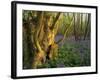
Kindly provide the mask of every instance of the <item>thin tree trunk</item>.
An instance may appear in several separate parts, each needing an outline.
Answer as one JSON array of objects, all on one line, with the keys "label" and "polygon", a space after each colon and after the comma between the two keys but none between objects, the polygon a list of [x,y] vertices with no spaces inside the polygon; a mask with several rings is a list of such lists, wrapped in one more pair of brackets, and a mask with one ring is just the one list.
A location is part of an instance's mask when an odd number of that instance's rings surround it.
[{"label": "thin tree trunk", "polygon": [[83,31],[82,29],[83,25],[83,13],[81,13],[81,41],[83,36],[82,34],[83,34],[82,30]]},{"label": "thin tree trunk", "polygon": [[88,18],[87,21],[85,30],[84,37],[84,41],[86,38],[89,26],[90,20],[89,22],[90,18],[90,15],[88,13],[87,18]]},{"label": "thin tree trunk", "polygon": [[75,13],[73,13],[74,17],[74,27],[73,25],[74,29],[74,34],[75,40],[77,40],[76,33],[76,22]]}]

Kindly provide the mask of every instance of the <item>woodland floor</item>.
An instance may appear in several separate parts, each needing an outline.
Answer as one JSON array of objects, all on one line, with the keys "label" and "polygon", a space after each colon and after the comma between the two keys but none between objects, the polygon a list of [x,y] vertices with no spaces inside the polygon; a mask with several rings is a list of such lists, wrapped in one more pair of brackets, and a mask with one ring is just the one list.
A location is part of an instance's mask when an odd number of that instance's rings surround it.
[{"label": "woodland floor", "polygon": [[[70,38],[66,38],[63,43],[60,43],[59,46],[59,51],[57,60],[48,61],[48,62],[44,64],[39,68],[49,68],[64,67],[75,67],[86,66],[90,66],[91,64],[90,55],[91,57],[90,52],[90,40],[88,39],[84,40],[80,40],[76,41],[75,42],[74,37],[68,37]],[[55,39],[57,41],[63,37],[62,35],[58,35]]]}]

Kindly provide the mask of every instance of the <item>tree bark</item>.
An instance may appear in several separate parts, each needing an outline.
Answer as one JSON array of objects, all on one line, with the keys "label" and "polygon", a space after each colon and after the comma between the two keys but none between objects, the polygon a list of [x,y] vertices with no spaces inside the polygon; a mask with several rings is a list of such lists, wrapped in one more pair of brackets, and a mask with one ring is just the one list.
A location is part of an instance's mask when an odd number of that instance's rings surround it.
[{"label": "tree bark", "polygon": [[42,64],[46,62],[47,59],[53,60],[51,59],[56,59],[58,52],[58,46],[55,42],[55,39],[54,39],[56,35],[55,33],[55,29],[57,29],[57,27],[55,25],[58,20],[60,16],[60,13],[57,14],[56,18],[55,18],[53,23],[52,24],[50,28],[48,21],[49,23],[50,17],[51,19],[50,15],[46,15],[46,13],[42,12],[40,12],[37,14],[38,18],[37,16],[38,20],[37,18],[38,24],[37,23],[36,27],[33,37],[34,35],[34,41],[35,51],[35,55],[34,56],[32,68],[37,68],[42,65]]},{"label": "tree bark", "polygon": [[87,14],[87,19],[88,17],[85,30],[84,36],[84,40],[85,40],[87,35],[90,23],[90,16],[91,15]]}]

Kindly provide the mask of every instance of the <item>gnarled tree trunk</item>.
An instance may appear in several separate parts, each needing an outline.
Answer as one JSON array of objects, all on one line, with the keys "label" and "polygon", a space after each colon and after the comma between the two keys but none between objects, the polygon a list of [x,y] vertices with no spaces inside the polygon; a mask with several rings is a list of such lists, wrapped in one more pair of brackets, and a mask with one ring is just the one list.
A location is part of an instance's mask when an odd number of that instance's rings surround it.
[{"label": "gnarled tree trunk", "polygon": [[47,59],[53,60],[51,59],[56,59],[58,52],[58,46],[55,42],[55,37],[57,32],[58,26],[55,26],[56,23],[60,16],[60,13],[58,13],[53,21],[53,24],[51,20],[52,16],[48,14],[45,12],[37,12],[37,22],[38,20],[33,36],[34,44],[33,44],[35,48],[35,53],[34,55],[32,68],[37,68],[47,61]]}]

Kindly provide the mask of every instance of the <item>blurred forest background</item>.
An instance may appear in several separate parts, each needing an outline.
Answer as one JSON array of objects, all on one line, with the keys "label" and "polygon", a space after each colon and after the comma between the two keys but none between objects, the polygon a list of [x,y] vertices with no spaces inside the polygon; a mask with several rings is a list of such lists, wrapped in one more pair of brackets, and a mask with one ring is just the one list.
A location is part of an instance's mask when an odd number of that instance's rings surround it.
[{"label": "blurred forest background", "polygon": [[91,45],[91,14],[87,13],[83,13],[67,12],[53,12],[41,11],[23,10],[23,15],[22,13],[23,19],[23,69],[27,69],[42,68],[50,68],[69,67],[75,67],[86,66],[90,66],[91,64],[91,51],[90,53],[91,47],[90,49]]}]

